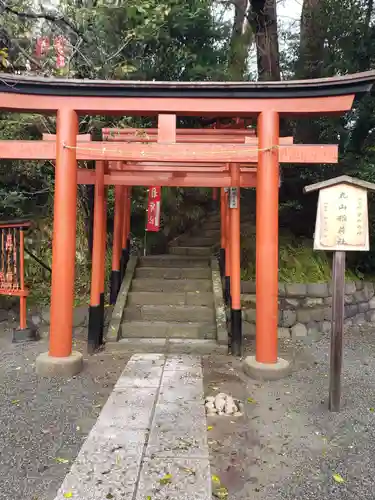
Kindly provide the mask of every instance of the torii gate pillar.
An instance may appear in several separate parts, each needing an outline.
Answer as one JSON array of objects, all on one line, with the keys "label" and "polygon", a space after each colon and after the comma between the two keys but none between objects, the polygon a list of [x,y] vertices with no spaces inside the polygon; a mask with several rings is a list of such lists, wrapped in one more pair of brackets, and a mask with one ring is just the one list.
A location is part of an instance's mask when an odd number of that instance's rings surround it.
[{"label": "torii gate pillar", "polygon": [[78,129],[78,117],[76,112],[71,109],[64,108],[57,111],[56,164],[55,175],[54,217],[53,238],[51,305],[51,314],[49,352],[40,354],[36,361],[36,370],[39,375],[46,376],[72,376],[81,370],[83,362],[82,353],[72,352],[72,343],[75,265],[76,239],[77,178],[77,170],[76,149]]},{"label": "torii gate pillar", "polygon": [[278,357],[278,257],[279,177],[279,114],[271,109],[260,113],[258,120],[259,156],[257,175],[256,204],[256,355],[246,357],[244,368],[251,377],[263,379],[276,379],[285,376],[289,369],[289,362]]}]

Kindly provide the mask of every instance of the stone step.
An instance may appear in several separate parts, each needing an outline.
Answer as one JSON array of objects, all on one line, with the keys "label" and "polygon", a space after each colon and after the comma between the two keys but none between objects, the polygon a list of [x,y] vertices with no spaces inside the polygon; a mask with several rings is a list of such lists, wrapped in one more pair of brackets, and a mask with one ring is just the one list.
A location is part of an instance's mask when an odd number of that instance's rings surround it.
[{"label": "stone step", "polygon": [[195,322],[185,323],[158,321],[126,321],[121,324],[121,338],[179,338],[202,339],[212,339],[216,338],[216,327],[214,323]]},{"label": "stone step", "polygon": [[213,238],[214,239],[218,241],[220,237],[220,228],[216,229],[200,229],[194,234],[203,234],[207,237]]},{"label": "stone step", "polygon": [[206,230],[220,230],[221,224],[220,220],[219,219],[217,220],[210,221],[206,221],[202,224],[201,228],[203,234],[204,232],[205,234]]},{"label": "stone step", "polygon": [[199,267],[205,267],[210,265],[210,259],[206,257],[177,255],[171,254],[166,254],[164,255],[153,255],[144,257],[140,257],[138,265],[140,267],[162,267],[166,268],[168,267],[177,268],[184,267],[182,268]]},{"label": "stone step", "polygon": [[137,306],[133,305],[125,308],[124,315],[124,321],[161,321],[185,323],[186,322],[211,322],[215,321],[214,307],[200,306],[174,305],[147,305]]},{"label": "stone step", "polygon": [[179,241],[177,246],[194,247],[211,247],[217,243],[218,239],[217,238],[207,237],[196,237],[186,236],[186,238],[184,238]]},{"label": "stone step", "polygon": [[212,306],[214,305],[213,294],[212,292],[200,292],[198,291],[184,292],[164,293],[148,291],[132,291],[128,294],[127,301],[127,306],[140,305],[185,305]]},{"label": "stone step", "polygon": [[169,253],[173,255],[177,255],[198,256],[209,256],[212,254],[211,249],[211,247],[195,247],[179,246],[169,247]]},{"label": "stone step", "polygon": [[132,353],[162,353],[189,354],[208,355],[217,354],[228,355],[228,346],[217,344],[216,340],[209,339],[205,340],[199,339],[149,338],[124,338],[114,342],[106,342],[105,348],[106,352],[113,353],[121,352]]},{"label": "stone step", "polygon": [[206,280],[211,278],[211,267],[193,267],[189,268],[183,267],[175,267],[177,268],[169,267],[140,267],[136,269],[135,275],[136,279],[143,278],[156,278],[168,280],[194,279],[204,279]]},{"label": "stone step", "polygon": [[151,279],[133,279],[131,286],[131,291],[137,292],[138,291],[161,292],[171,293],[174,292],[208,292],[212,291],[212,281],[207,279],[185,279],[167,280],[155,279],[149,278]]}]

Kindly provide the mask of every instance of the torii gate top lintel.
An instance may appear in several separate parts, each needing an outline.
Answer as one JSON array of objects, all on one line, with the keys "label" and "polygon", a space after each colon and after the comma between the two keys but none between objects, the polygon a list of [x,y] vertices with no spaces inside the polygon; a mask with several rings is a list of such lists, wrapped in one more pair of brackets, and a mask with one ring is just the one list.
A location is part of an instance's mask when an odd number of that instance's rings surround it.
[{"label": "torii gate top lintel", "polygon": [[[270,109],[285,116],[302,115],[325,115],[341,113],[350,109],[354,99],[369,91],[375,79],[375,70],[362,73],[321,79],[273,82],[158,82],[116,81],[62,79],[0,74],[0,108],[14,111],[51,113],[63,108],[72,109],[81,114],[101,114],[112,115],[121,114],[154,116],[159,113],[172,113],[184,116],[253,116]],[[17,99],[9,99],[9,95],[17,95]]]}]

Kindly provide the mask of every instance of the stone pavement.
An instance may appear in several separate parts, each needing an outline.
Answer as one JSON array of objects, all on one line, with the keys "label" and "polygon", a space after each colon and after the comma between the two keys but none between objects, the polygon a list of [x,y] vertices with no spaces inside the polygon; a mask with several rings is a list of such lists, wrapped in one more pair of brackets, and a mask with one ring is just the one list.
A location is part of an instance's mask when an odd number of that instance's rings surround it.
[{"label": "stone pavement", "polygon": [[201,359],[195,356],[179,356],[156,354],[137,354],[132,356],[116,384],[114,389],[57,494],[55,500],[69,498],[83,500],[123,499],[130,500],[211,500],[211,481],[206,430],[207,426],[203,401],[203,385]]}]

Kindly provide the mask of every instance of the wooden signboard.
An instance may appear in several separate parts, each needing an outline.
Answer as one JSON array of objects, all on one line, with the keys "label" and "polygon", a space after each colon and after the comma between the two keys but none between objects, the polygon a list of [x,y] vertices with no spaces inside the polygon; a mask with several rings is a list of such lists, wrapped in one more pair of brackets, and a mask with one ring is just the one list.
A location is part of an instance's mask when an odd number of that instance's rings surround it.
[{"label": "wooden signboard", "polygon": [[329,409],[333,411],[339,411],[341,395],[342,343],[344,320],[345,274],[345,251],[369,251],[369,243],[367,190],[375,191],[375,185],[364,181],[346,176],[342,176],[305,187],[304,192],[307,193],[319,190],[319,195],[314,240],[314,250],[333,251],[333,270],[332,274],[333,290],[331,337],[330,360]]},{"label": "wooden signboard", "polygon": [[341,184],[328,187],[320,190],[319,195],[314,241],[314,249],[319,250],[342,251],[369,251],[369,245],[368,218],[367,201],[367,190],[363,188],[348,184]]}]

